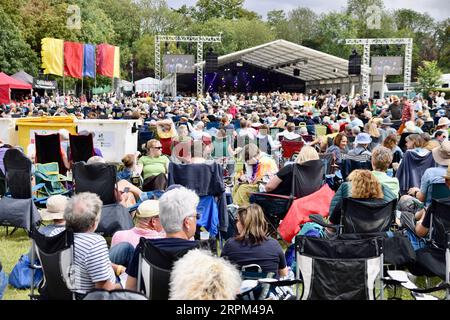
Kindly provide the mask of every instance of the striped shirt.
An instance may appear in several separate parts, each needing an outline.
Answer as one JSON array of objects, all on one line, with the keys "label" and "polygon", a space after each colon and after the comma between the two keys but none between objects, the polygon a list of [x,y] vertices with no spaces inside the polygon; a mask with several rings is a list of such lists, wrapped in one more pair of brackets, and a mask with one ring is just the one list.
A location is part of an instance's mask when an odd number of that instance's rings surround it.
[{"label": "striped shirt", "polygon": [[96,282],[99,282],[109,280],[114,283],[116,282],[115,274],[112,268],[106,241],[102,236],[94,233],[74,233],[74,268],[71,273],[75,277],[71,279],[75,292],[85,294],[94,288]]}]

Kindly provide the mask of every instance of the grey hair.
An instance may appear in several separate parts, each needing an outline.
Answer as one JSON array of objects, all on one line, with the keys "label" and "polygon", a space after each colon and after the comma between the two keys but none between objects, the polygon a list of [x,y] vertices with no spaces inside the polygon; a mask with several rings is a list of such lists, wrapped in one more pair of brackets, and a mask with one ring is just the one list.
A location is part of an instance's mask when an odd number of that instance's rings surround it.
[{"label": "grey hair", "polygon": [[64,211],[64,218],[66,221],[66,227],[71,228],[74,232],[78,232],[83,233],[88,231],[95,223],[99,221],[101,216],[102,202],[98,195],[93,193],[88,192],[84,192],[76,195],[69,199],[67,203],[66,207]]},{"label": "grey hair", "polygon": [[393,157],[393,155],[391,151],[387,148],[383,146],[378,146],[372,150],[372,158],[371,158],[374,169],[385,171],[390,167],[388,166],[392,163]]},{"label": "grey hair", "polygon": [[88,159],[87,164],[88,165],[98,163],[106,163],[105,159],[99,156],[92,156],[92,157]]},{"label": "grey hair", "polygon": [[181,231],[183,227],[183,222],[185,218],[191,215],[195,215],[199,199],[198,195],[193,191],[183,187],[165,192],[159,200],[160,221],[162,226],[166,233],[173,233]]},{"label": "grey hair", "polygon": [[359,134],[361,132],[360,127],[356,126],[352,128],[352,134],[355,135]]}]

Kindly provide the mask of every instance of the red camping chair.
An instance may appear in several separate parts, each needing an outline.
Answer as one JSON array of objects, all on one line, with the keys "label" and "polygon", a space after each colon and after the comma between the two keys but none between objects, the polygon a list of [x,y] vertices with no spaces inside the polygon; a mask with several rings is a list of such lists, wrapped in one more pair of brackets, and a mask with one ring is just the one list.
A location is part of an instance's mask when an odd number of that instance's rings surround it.
[{"label": "red camping chair", "polygon": [[162,146],[162,154],[169,156],[171,156],[171,150],[172,142],[172,138],[160,138],[159,140]]},{"label": "red camping chair", "polygon": [[294,141],[286,140],[286,139],[281,141],[282,155],[283,158],[285,158],[289,159],[296,153],[300,152],[301,148],[303,147],[304,143],[303,141]]}]

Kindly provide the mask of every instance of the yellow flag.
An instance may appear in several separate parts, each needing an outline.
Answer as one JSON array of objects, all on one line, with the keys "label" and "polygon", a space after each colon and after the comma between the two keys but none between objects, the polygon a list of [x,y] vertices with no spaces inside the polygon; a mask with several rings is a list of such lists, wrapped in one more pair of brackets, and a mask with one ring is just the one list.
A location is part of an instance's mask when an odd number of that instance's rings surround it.
[{"label": "yellow flag", "polygon": [[120,48],[116,46],[115,48],[114,59],[114,68],[113,77],[118,78],[120,78]]},{"label": "yellow flag", "polygon": [[41,42],[42,44],[42,49],[41,53],[42,57],[42,67],[44,70],[44,74],[53,74],[63,76],[64,64],[63,59],[64,41],[59,39],[49,38],[43,38]]}]

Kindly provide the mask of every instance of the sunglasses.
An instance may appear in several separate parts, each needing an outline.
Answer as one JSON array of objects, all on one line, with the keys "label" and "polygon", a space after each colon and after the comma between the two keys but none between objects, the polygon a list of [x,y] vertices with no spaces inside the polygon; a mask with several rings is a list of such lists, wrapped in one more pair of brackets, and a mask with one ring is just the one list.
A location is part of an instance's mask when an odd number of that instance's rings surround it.
[{"label": "sunglasses", "polygon": [[150,148],[162,150],[162,146],[160,147],[152,147]]}]

